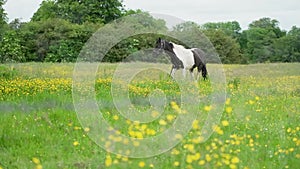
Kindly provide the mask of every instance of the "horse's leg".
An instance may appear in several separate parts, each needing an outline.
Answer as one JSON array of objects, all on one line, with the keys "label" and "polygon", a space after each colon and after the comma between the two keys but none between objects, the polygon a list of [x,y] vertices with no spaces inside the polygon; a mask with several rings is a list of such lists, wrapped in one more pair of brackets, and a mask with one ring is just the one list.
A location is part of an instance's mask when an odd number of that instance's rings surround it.
[{"label": "horse's leg", "polygon": [[184,67],[182,70],[183,77],[185,80],[186,76],[186,69]]},{"label": "horse's leg", "polygon": [[201,69],[202,71],[200,64],[197,68],[196,78],[197,82],[199,80],[199,76]]},{"label": "horse's leg", "polygon": [[172,68],[170,74],[173,79],[174,79],[174,77],[176,70],[175,66],[172,66]]},{"label": "horse's leg", "polygon": [[193,71],[194,69],[194,67],[193,67],[189,70],[192,82],[194,80],[195,80]]}]

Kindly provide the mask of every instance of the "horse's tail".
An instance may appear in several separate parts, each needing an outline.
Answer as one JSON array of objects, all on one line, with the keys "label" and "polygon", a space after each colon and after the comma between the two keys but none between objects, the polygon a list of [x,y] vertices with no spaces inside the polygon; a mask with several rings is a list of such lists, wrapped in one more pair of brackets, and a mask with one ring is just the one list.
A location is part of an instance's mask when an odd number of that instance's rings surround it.
[{"label": "horse's tail", "polygon": [[202,76],[204,79],[205,81],[207,78],[207,74],[208,74],[205,63],[202,67]]}]

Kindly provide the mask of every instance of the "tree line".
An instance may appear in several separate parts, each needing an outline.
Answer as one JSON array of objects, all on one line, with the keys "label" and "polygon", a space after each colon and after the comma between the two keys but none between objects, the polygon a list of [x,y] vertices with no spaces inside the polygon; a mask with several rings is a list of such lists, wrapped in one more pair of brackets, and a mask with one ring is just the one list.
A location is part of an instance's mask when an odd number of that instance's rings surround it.
[{"label": "tree line", "polygon": [[[30,21],[26,22],[21,22],[18,18],[8,23],[7,16],[3,7],[5,0],[0,0],[0,63],[11,62],[75,62],[84,45],[88,40],[98,29],[103,27],[116,19],[133,14],[138,14],[143,17],[130,20],[131,24],[137,29],[141,29],[145,27],[158,30],[166,31],[167,27],[165,21],[154,18],[147,13],[140,10],[126,10],[121,0],[94,1],[96,0],[45,0],[41,3],[39,8],[34,14]],[[208,23],[201,25],[192,22],[188,22],[177,25],[171,31],[189,41],[201,36],[191,30],[196,30],[202,32],[211,42],[223,63],[241,63],[245,64],[250,63],[277,62],[300,62],[300,28],[294,26],[288,31],[280,29],[279,23],[276,19],[268,18],[261,18],[250,23],[247,30],[242,30],[239,23],[236,21],[212,23]],[[140,50],[154,47],[155,40],[162,35],[144,34],[134,36],[130,37],[120,42],[109,51],[102,60],[106,62],[116,62],[121,61],[131,54]],[[150,56],[139,56],[146,60]]]}]

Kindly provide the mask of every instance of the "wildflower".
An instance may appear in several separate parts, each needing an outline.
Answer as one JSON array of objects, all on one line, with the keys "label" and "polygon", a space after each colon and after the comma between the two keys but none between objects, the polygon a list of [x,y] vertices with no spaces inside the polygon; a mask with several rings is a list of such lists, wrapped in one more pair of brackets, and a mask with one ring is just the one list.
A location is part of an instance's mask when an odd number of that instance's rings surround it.
[{"label": "wildflower", "polygon": [[225,111],[229,114],[232,112],[232,107],[226,107]]},{"label": "wildflower", "polygon": [[160,121],[159,119],[159,124],[163,126],[167,125],[167,122],[165,120],[161,119]]},{"label": "wildflower", "polygon": [[259,101],[257,100],[259,100],[261,99],[257,96],[256,95],[255,100]]},{"label": "wildflower", "polygon": [[200,165],[204,165],[205,164],[205,160],[200,160],[198,164]]},{"label": "wildflower", "polygon": [[141,161],[142,162],[139,162],[138,166],[142,168],[145,167],[145,162]]},{"label": "wildflower", "polygon": [[79,144],[79,142],[78,141],[74,141],[73,144],[73,146],[78,146]]},{"label": "wildflower", "polygon": [[119,120],[119,116],[118,115],[114,115],[113,118],[115,121]]},{"label": "wildflower", "polygon": [[105,161],[105,166],[108,167],[112,165],[112,159],[110,155],[107,155]]},{"label": "wildflower", "polygon": [[249,101],[248,103],[251,105],[254,104],[254,101],[250,100]]},{"label": "wildflower", "polygon": [[175,116],[170,114],[168,114],[166,118],[167,118],[167,120],[171,122],[173,119],[174,121]]},{"label": "wildflower", "polygon": [[89,132],[90,130],[91,129],[87,127],[85,128],[84,129],[85,132]]},{"label": "wildflower", "polygon": [[205,157],[206,161],[209,162],[212,160],[211,156],[208,154],[206,154]]},{"label": "wildflower", "polygon": [[181,164],[177,161],[175,161],[173,165],[177,167],[178,166]]},{"label": "wildflower", "polygon": [[220,135],[223,135],[224,134],[223,130],[218,126],[216,124],[213,128],[216,133]]},{"label": "wildflower", "polygon": [[227,120],[223,120],[222,123],[223,126],[225,127],[229,125],[229,122]]},{"label": "wildflower", "polygon": [[288,128],[287,131],[289,133],[293,130],[290,128]]},{"label": "wildflower", "polygon": [[76,126],[75,125],[74,130],[80,130],[82,128],[77,126]]},{"label": "wildflower", "polygon": [[229,167],[231,169],[236,169],[238,167],[234,164],[230,164]]},{"label": "wildflower", "polygon": [[206,106],[205,105],[204,110],[208,112],[209,110],[210,112],[212,108],[211,104],[210,106]]},{"label": "wildflower", "polygon": [[38,158],[34,157],[33,156],[32,161],[33,163],[37,165],[40,164],[40,160]]},{"label": "wildflower", "polygon": [[41,164],[37,164],[39,165],[36,165],[35,169],[42,169],[43,168]]},{"label": "wildflower", "polygon": [[188,154],[186,158],[186,162],[188,163],[192,163],[193,162],[192,155]]},{"label": "wildflower", "polygon": [[239,163],[239,158],[238,157],[234,157],[231,159],[231,163],[235,164],[238,163]]},{"label": "wildflower", "polygon": [[180,150],[179,152],[178,150],[174,148],[175,149],[172,149],[171,153],[172,155],[176,155],[180,154]]},{"label": "wildflower", "polygon": [[195,129],[195,130],[200,128],[199,125],[199,121],[198,120],[194,120],[192,124],[192,128]]},{"label": "wildflower", "polygon": [[180,112],[181,111],[179,106],[178,106],[176,102],[172,101],[171,104],[172,109],[173,109],[178,112]]},{"label": "wildflower", "polygon": [[229,105],[231,100],[230,98],[227,98],[225,102],[226,105]]}]

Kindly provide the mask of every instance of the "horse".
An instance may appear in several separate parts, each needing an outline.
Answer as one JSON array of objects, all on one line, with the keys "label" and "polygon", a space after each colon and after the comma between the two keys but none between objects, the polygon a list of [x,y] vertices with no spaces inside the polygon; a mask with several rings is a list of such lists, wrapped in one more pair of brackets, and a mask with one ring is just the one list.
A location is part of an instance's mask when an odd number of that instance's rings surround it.
[{"label": "horse", "polygon": [[206,81],[207,77],[207,73],[208,74],[205,61],[205,54],[201,49],[197,48],[186,49],[184,46],[176,44],[160,38],[157,39],[155,47],[154,52],[157,55],[163,52],[167,53],[170,57],[172,65],[172,68],[170,74],[170,75],[173,79],[176,71],[177,70],[182,69],[184,79],[186,75],[186,71],[189,70],[192,79],[196,79],[194,77],[193,70],[197,67],[198,72],[197,70],[196,80],[198,80],[199,73],[202,71],[202,76]]}]

